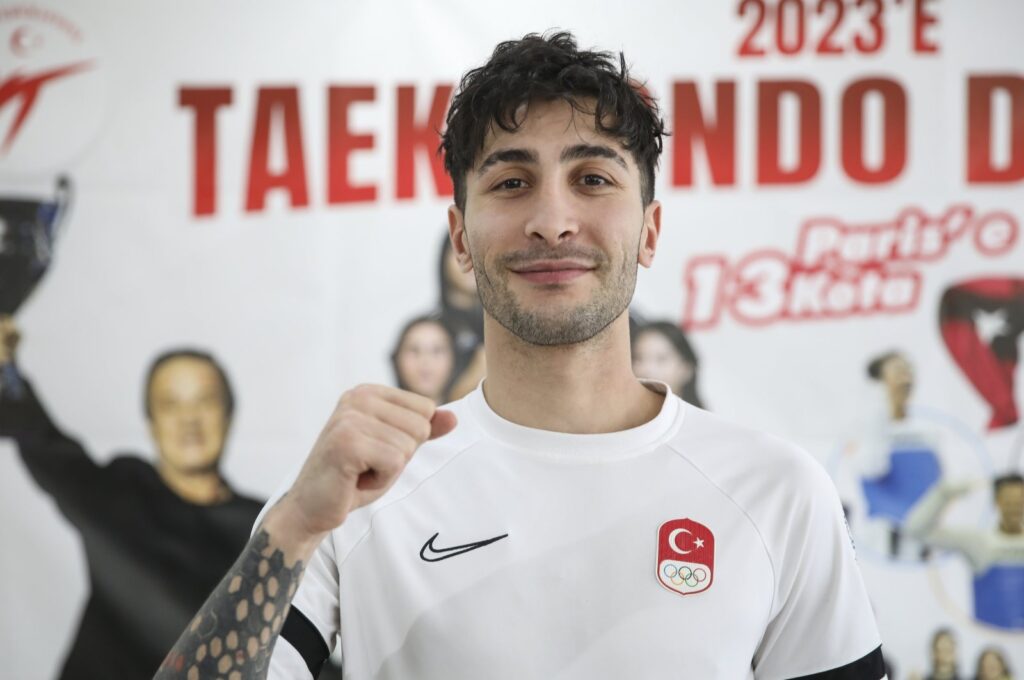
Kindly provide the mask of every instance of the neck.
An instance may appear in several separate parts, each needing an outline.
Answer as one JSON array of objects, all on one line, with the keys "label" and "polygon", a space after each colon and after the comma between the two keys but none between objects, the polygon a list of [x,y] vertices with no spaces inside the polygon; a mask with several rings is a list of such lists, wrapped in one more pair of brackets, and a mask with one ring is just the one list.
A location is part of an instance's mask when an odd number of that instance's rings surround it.
[{"label": "neck", "polygon": [[905,420],[907,413],[907,405],[905,401],[894,399],[890,403],[890,415],[892,420]]},{"label": "neck", "polygon": [[528,344],[509,332],[489,316],[485,315],[485,349],[488,367],[484,390],[489,405],[498,415],[516,424],[538,429],[577,434],[592,434],[614,432],[636,427],[654,418],[662,407],[663,397],[644,387],[632,373],[627,316],[626,312],[594,338],[574,345],[545,347]]},{"label": "neck", "polygon": [[227,500],[232,494],[215,468],[198,472],[184,471],[171,467],[161,460],[157,463],[156,468],[163,482],[177,495],[187,502],[199,505],[209,505]]},{"label": "neck", "polygon": [[1005,534],[1012,535],[1018,535],[1024,533],[1024,525],[1018,522],[1009,522],[1005,520],[1001,520],[999,526],[1000,531]]}]

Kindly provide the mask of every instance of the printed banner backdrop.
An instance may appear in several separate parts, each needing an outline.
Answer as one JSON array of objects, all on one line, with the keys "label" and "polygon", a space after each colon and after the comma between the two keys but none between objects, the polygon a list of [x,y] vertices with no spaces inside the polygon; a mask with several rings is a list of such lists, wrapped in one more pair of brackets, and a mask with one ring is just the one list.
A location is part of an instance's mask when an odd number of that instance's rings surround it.
[{"label": "printed banner backdrop", "polygon": [[[361,382],[396,383],[391,355],[408,320],[442,310],[439,264],[451,187],[433,153],[452,86],[500,41],[555,27],[573,30],[582,45],[620,51],[662,106],[670,129],[657,185],[664,226],[654,267],[641,273],[632,311],[638,323],[665,321],[683,328],[699,362],[699,399],[712,411],[796,441],[827,466],[841,492],[895,679],[929,673],[933,632],[952,629],[962,676],[973,675],[980,650],[996,646],[1017,675],[1024,673],[1024,546],[995,558],[927,531],[990,536],[1001,520],[990,482],[1022,467],[1020,336],[1024,329],[1024,105],[1024,5],[1016,0],[750,0],[617,3],[328,2],[104,3],[0,3],[0,299],[21,333],[17,364],[54,421],[102,465],[124,452],[156,457],[143,406],[143,380],[152,358],[170,347],[195,346],[211,352],[226,367],[237,401],[222,471],[238,492],[264,499],[297,469],[342,391]],[[29,473],[12,438],[0,441],[0,634],[6,678],[56,677],[73,642],[91,587],[82,535]],[[455,368],[473,366],[475,343],[470,323],[455,330]],[[922,515],[922,502],[949,497],[948,511],[938,519]],[[935,495],[964,482],[962,498]]]}]

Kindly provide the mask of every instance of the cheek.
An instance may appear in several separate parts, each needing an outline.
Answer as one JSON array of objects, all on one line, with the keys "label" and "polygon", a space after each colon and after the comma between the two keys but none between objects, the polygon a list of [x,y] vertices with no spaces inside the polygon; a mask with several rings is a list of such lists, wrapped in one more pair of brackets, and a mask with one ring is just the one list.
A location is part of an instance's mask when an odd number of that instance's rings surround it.
[{"label": "cheek", "polygon": [[397,362],[399,372],[406,376],[415,366],[415,359],[410,351],[403,351],[398,355]]},{"label": "cheek", "polygon": [[170,436],[175,430],[174,424],[175,420],[172,418],[164,416],[158,416],[153,419],[151,423],[151,428],[154,436],[158,438]]},{"label": "cheek", "polygon": [[434,353],[432,357],[434,366],[438,371],[446,372],[450,370],[453,362],[453,358],[451,352],[443,349]]}]

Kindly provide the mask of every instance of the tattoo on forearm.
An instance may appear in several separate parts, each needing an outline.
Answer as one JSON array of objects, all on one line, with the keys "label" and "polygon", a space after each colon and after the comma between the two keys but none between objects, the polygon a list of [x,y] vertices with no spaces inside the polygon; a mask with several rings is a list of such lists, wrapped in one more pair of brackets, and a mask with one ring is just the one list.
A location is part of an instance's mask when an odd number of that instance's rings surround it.
[{"label": "tattoo on forearm", "polygon": [[260,528],[247,545],[242,554],[204,604],[161,665],[154,680],[186,679],[193,680],[221,677],[231,680],[244,680],[267,678],[269,658],[305,565],[299,560],[291,567],[285,566],[282,552],[269,544],[269,536]]}]

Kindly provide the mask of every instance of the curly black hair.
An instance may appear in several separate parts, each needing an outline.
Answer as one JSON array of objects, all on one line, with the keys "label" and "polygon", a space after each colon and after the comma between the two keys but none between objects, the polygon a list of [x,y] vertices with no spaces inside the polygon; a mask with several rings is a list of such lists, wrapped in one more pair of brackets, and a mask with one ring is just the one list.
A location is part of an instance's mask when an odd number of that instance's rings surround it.
[{"label": "curly black hair", "polygon": [[561,31],[545,35],[529,34],[520,39],[499,43],[487,63],[464,74],[450,105],[439,151],[444,153],[445,167],[453,182],[455,204],[465,210],[465,175],[474,165],[493,123],[509,133],[517,130],[523,121],[517,114],[521,106],[532,101],[566,101],[578,112],[594,116],[596,130],[615,138],[632,154],[641,172],[641,195],[645,206],[653,202],[655,170],[663,147],[662,137],[667,134],[658,105],[641,84],[631,78],[621,51],[616,59],[610,52],[580,51],[572,33]]}]

